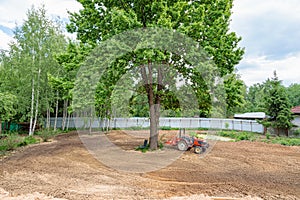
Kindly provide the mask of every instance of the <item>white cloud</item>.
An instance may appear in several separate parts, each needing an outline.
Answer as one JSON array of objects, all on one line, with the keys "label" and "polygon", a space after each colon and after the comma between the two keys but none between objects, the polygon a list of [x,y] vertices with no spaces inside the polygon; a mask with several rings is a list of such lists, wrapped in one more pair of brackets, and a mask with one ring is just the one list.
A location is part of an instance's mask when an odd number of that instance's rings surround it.
[{"label": "white cloud", "polygon": [[299,0],[235,0],[234,3],[231,26],[231,30],[236,32],[242,39],[240,46],[245,47],[246,52],[245,53],[244,58],[237,67],[242,76],[242,78],[248,86],[260,82],[260,83],[273,76],[273,71],[276,70],[280,79],[283,80],[284,85],[289,85],[291,83],[300,83],[300,42],[299,38],[300,34],[300,7]]},{"label": "white cloud", "polygon": [[8,49],[9,45],[8,43],[11,41],[13,41],[13,38],[4,33],[1,29],[0,32],[0,50],[3,49]]},{"label": "white cloud", "polygon": [[273,77],[273,73],[275,69],[280,80],[282,80],[284,85],[287,86],[293,83],[300,83],[300,66],[299,68],[300,60],[300,52],[293,55],[289,55],[283,59],[277,60],[271,60],[264,56],[257,56],[247,57],[241,62],[240,67],[238,73],[241,74],[241,77],[248,86],[252,85],[256,83],[261,83],[267,79]]},{"label": "white cloud", "polygon": [[[69,15],[67,11],[73,12],[77,12],[81,8],[81,4],[74,0],[21,0],[23,1],[17,0],[0,0],[0,25],[7,27],[11,29],[15,29],[16,24],[20,26],[27,17],[26,14],[33,4],[35,8],[42,7],[40,6],[45,5],[46,12],[49,17],[58,16],[61,18],[68,18]],[[8,49],[8,43],[12,38],[7,35],[0,30],[0,49]],[[73,35],[68,34],[69,37],[74,38]]]},{"label": "white cloud", "polygon": [[15,27],[15,23],[20,24],[21,24],[24,19],[26,19],[26,13],[28,9],[30,9],[33,4],[35,7],[39,7],[43,4],[44,4],[47,11],[48,15],[52,15],[59,16],[62,18],[67,18],[68,16],[67,10],[72,12],[77,11],[81,8],[81,4],[74,0],[21,0],[23,1],[17,0],[12,0],[6,1],[0,0],[0,24],[4,25],[11,28]]},{"label": "white cloud", "polygon": [[252,55],[255,54],[257,55],[262,54],[280,57],[291,53],[300,51],[300,42],[299,38],[300,32],[300,5],[298,0],[266,0],[262,1],[258,0],[235,0],[233,10],[231,29],[236,32],[242,37],[241,45],[246,47],[247,53]]}]

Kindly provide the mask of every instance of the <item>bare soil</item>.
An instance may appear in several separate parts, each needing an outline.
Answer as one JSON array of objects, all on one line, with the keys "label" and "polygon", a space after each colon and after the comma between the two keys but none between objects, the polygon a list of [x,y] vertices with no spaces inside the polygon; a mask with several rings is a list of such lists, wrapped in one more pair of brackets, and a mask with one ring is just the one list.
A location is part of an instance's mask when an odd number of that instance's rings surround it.
[{"label": "bare soil", "polygon": [[[217,142],[209,153],[204,158],[188,150],[170,165],[159,170],[146,173],[130,173],[116,170],[106,166],[92,156],[82,143],[76,131],[66,134],[57,136],[52,142],[37,144],[23,148],[6,157],[1,159],[0,184],[0,199],[30,199],[34,200],[43,199],[97,200],[102,199],[222,199],[262,199],[300,199],[300,147],[290,147],[265,143],[244,141],[238,142]],[[109,139],[126,151],[131,151],[137,146],[142,144],[146,133],[138,132],[125,133],[121,131],[114,131],[108,134]],[[166,130],[163,134],[170,138],[177,133]]]}]

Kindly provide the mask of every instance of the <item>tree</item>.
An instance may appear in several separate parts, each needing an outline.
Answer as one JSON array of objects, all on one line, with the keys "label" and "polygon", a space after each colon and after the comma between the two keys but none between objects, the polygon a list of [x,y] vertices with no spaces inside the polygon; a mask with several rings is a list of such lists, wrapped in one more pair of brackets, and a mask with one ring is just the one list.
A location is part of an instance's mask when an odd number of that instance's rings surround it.
[{"label": "tree", "polygon": [[240,110],[244,105],[245,107],[245,101],[244,97],[246,92],[246,87],[244,83],[236,74],[232,73],[233,74],[228,75],[224,82],[225,86],[226,94],[226,103],[227,109],[226,107],[227,116],[231,116],[236,112]]},{"label": "tree", "polygon": [[300,84],[293,83],[295,84],[291,84],[287,89],[288,98],[289,98],[292,105],[293,106],[299,106],[300,104]]},{"label": "tree", "polygon": [[[77,13],[71,13],[70,22],[67,28],[72,33],[77,33],[77,37],[81,42],[94,45],[94,46],[122,32],[136,28],[163,27],[177,31],[191,38],[195,41],[199,43],[208,54],[207,59],[215,62],[222,76],[233,72],[235,66],[241,59],[244,51],[237,46],[241,38],[237,37],[235,33],[229,31],[229,26],[232,4],[232,0],[210,1],[212,0],[198,1],[176,1],[172,0],[160,1],[150,1],[128,0],[124,1],[110,0],[99,0],[95,1],[79,0],[84,8]],[[173,54],[164,50],[154,49],[144,49],[126,56],[113,63],[111,72],[107,72],[109,76],[113,81],[125,73],[128,63],[132,63],[139,68],[143,81],[144,89],[147,95],[150,117],[150,149],[156,149],[158,145],[158,128],[163,81],[165,75],[162,68],[156,65],[158,63],[165,66],[171,66],[190,79],[197,94],[200,116],[208,116],[211,109],[211,100],[207,84],[201,78],[201,74],[190,69],[188,62],[182,62],[182,56]],[[101,86],[102,90],[106,90],[105,95],[111,95],[112,86],[117,82],[103,80],[107,87]],[[100,100],[101,103],[109,103]],[[113,74],[114,79],[109,74]]]},{"label": "tree", "polygon": [[16,101],[16,96],[13,95],[8,93],[0,93],[0,135],[2,132],[2,123],[3,121],[7,121],[11,120],[11,119],[16,113],[15,105]]},{"label": "tree", "polygon": [[283,129],[288,137],[288,129],[289,129],[293,126],[291,122],[293,118],[291,110],[291,105],[287,96],[286,90],[284,86],[281,85],[281,81],[280,80],[279,81],[275,70],[274,75],[274,76],[270,81],[270,88],[264,99],[266,114],[271,117],[267,119],[265,123],[269,123],[269,125],[275,129],[278,135],[279,135],[280,131]]},{"label": "tree", "polygon": [[20,121],[30,121],[29,135],[33,134],[39,118],[45,113],[50,114],[49,110],[54,96],[48,83],[48,73],[55,74],[59,73],[60,69],[59,65],[54,59],[54,55],[64,49],[66,43],[59,24],[48,19],[44,7],[36,9],[33,7],[27,11],[27,18],[21,26],[17,27],[14,36],[15,42],[10,45],[10,48],[7,53],[2,55],[4,58],[2,59],[5,73],[8,78],[5,84],[5,90],[11,92],[18,97],[18,116]]}]

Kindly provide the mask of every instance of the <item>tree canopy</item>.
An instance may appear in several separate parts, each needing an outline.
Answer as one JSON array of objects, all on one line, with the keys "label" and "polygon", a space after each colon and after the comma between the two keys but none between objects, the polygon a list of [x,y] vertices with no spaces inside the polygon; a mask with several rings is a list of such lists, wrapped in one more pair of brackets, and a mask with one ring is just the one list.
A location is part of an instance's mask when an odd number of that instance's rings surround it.
[{"label": "tree canopy", "polygon": [[[67,27],[68,31],[72,33],[76,33],[78,38],[82,43],[96,46],[128,30],[163,28],[171,30],[175,30],[191,39],[201,46],[206,53],[205,60],[213,61],[217,67],[221,76],[233,73],[234,67],[242,58],[244,50],[238,46],[238,42],[242,39],[233,32],[229,32],[229,27],[232,4],[232,0],[210,1],[175,1],[171,0],[159,1],[147,1],[127,0],[123,1],[109,0],[95,0],[97,1],[79,0],[83,7],[78,13],[70,13],[70,23]],[[153,47],[152,48],[140,49],[129,53],[111,63],[111,68],[98,84],[98,97],[95,98],[99,109],[103,109],[110,101],[110,97],[116,83],[121,76],[128,71],[128,67],[138,67],[141,75],[147,96],[150,115],[150,148],[157,148],[157,140],[158,120],[160,113],[160,105],[163,99],[162,93],[165,86],[163,82],[165,75],[161,66],[155,67],[158,63],[165,66],[173,67],[187,79],[190,79],[193,88],[196,92],[200,114],[200,116],[208,116],[211,111],[211,104],[212,98],[210,97],[209,84],[203,80],[202,74],[214,69],[206,68],[206,72],[201,72],[192,69],[191,63],[183,59],[184,56],[165,49],[157,49]],[[230,90],[230,98],[237,98],[236,102],[241,100],[240,95],[233,95],[238,90]],[[240,87],[238,83],[232,79],[226,83],[235,84],[235,87]],[[145,35],[136,35],[136,37],[144,37],[148,34],[145,31]],[[184,47],[181,52],[183,54],[188,50]],[[92,105],[94,102],[85,102],[86,105]],[[230,106],[236,105],[233,99]],[[134,33],[128,37],[135,37]],[[93,62],[90,59],[86,62]],[[116,48],[111,45],[111,49]],[[162,33],[161,37],[165,37]]]}]

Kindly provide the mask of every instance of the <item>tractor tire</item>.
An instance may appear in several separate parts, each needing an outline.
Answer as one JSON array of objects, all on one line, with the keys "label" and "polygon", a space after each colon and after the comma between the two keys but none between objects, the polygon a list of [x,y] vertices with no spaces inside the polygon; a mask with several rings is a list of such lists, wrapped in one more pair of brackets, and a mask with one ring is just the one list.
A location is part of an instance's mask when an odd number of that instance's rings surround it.
[{"label": "tractor tire", "polygon": [[178,150],[182,151],[186,151],[188,149],[188,145],[187,144],[184,140],[180,140],[177,145]]},{"label": "tractor tire", "polygon": [[197,154],[202,154],[200,153],[204,152],[202,148],[202,147],[197,146],[195,147],[194,148],[194,152]]}]

